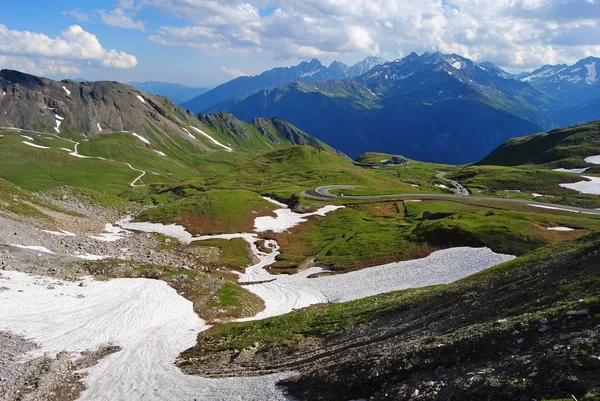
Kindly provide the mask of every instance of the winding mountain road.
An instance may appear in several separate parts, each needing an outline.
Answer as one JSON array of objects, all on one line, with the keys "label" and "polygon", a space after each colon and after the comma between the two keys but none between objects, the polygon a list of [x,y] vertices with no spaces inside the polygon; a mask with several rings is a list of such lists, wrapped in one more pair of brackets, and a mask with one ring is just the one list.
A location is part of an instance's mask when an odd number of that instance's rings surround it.
[{"label": "winding mountain road", "polygon": [[147,173],[146,171],[135,168],[130,163],[109,159],[102,157],[81,155],[78,150],[79,142],[66,138],[60,136],[55,134],[37,131],[18,128],[12,127],[1,127],[0,125],[0,129],[15,131],[19,133],[24,132],[38,135],[49,136],[72,143],[74,146],[73,152],[69,153],[72,156],[84,159],[90,159],[97,160],[108,161],[116,163],[125,164],[128,168],[141,174],[128,184],[133,188],[146,186],[144,184],[137,184]]},{"label": "winding mountain road", "polygon": [[541,209],[589,214],[600,215],[600,209],[591,209],[525,200],[475,196],[469,196],[468,192],[461,184],[443,177],[443,173],[437,177],[451,183],[455,187],[456,195],[418,193],[402,194],[374,195],[340,195],[332,194],[331,191],[338,190],[345,190],[358,188],[361,186],[349,185],[337,185],[323,186],[303,193],[302,195],[313,199],[324,200],[329,200],[337,198],[350,199],[373,200],[389,199],[406,200],[447,200],[473,204],[480,204],[488,202],[500,203],[509,206],[520,205],[533,207]]}]

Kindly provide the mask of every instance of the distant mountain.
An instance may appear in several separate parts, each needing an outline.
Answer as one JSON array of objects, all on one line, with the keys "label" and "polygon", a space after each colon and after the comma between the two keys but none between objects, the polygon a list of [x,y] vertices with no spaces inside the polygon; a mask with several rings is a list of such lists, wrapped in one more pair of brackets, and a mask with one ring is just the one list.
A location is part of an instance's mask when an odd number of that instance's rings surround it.
[{"label": "distant mountain", "polygon": [[561,109],[553,113],[552,118],[555,124],[562,126],[584,123],[600,118],[600,97],[584,102],[583,103]]},{"label": "distant mountain", "polygon": [[369,57],[361,62],[351,67],[337,61],[333,62],[328,68],[315,58],[309,62],[304,61],[296,66],[277,68],[264,72],[258,76],[248,77],[240,77],[219,86],[182,104],[184,108],[197,112],[203,112],[217,104],[231,99],[249,96],[260,91],[286,85],[292,82],[308,82],[330,80],[338,80],[351,78],[380,64],[384,61],[377,58]]},{"label": "distant mountain", "polygon": [[497,69],[479,65],[463,57],[438,53],[418,55],[413,53],[403,59],[375,66],[368,72],[351,80],[289,84],[275,89],[265,90],[242,99],[230,100],[219,104],[210,111],[226,110],[247,121],[257,117],[281,117],[353,157],[367,150],[401,154],[414,159],[451,163],[466,163],[478,160],[492,149],[511,137],[538,132],[551,127],[552,123],[545,111],[555,106],[556,100],[525,82],[504,78]]},{"label": "distant mountain", "polygon": [[362,75],[370,71],[377,66],[385,64],[387,62],[384,58],[373,57],[371,56],[366,58],[362,61],[358,63],[353,66],[348,68],[347,74],[348,78],[354,78],[358,76]]},{"label": "distant mountain", "polygon": [[502,78],[509,79],[509,78],[513,78],[517,77],[513,74],[507,72],[490,62],[482,62],[477,65],[487,71],[487,72],[492,73]]},{"label": "distant mountain", "polygon": [[524,82],[530,83],[537,88],[554,97],[561,100],[565,106],[573,106],[600,97],[600,59],[595,57],[589,57],[579,61],[571,66],[565,64],[555,65],[546,65],[530,73],[523,75],[520,79]]},{"label": "distant mountain", "polygon": [[180,84],[164,82],[148,81],[146,82],[128,82],[128,84],[138,89],[150,94],[168,97],[176,104],[180,104],[193,98],[209,91],[209,88],[194,88],[185,86]]}]

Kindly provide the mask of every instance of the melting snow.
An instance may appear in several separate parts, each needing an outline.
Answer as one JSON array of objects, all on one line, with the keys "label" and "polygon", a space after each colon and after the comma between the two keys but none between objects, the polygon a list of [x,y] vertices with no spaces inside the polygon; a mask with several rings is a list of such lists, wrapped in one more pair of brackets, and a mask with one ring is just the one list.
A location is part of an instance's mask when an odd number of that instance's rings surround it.
[{"label": "melting snow", "polygon": [[210,140],[212,142],[218,146],[219,146],[225,149],[226,151],[231,152],[233,151],[233,149],[225,145],[224,145],[216,140],[208,134],[201,130],[195,127],[190,127]]},{"label": "melting snow", "polygon": [[600,165],[600,155],[596,155],[598,156],[591,156],[583,160],[586,162],[592,164],[596,164]]},{"label": "melting snow", "polygon": [[582,176],[589,181],[581,181],[574,183],[564,184],[560,184],[560,187],[571,189],[577,191],[581,193],[596,195],[600,195],[600,177],[586,176]]},{"label": "melting snow", "polygon": [[136,133],[132,133],[132,135],[136,137],[142,141],[147,144],[150,144],[150,142],[145,138],[141,136]]},{"label": "melting snow", "polygon": [[27,145],[31,147],[42,149],[51,149],[48,147],[39,145],[25,141],[22,141],[22,143]]},{"label": "melting snow", "polygon": [[58,115],[55,115],[55,118],[62,121],[63,119],[64,121],[64,118]]},{"label": "melting snow", "polygon": [[317,215],[318,216],[323,216],[332,211],[342,208],[344,206],[337,206],[329,205],[319,209],[315,212],[303,214],[295,213],[288,208],[275,210],[276,217],[269,216],[259,217],[255,219],[255,231],[259,233],[268,231],[272,231],[275,233],[281,233],[301,223],[306,222],[308,217]]},{"label": "melting snow", "polygon": [[71,91],[64,86],[62,86],[62,87],[66,93],[68,97],[69,96],[71,95]]},{"label": "melting snow", "polygon": [[182,128],[191,138],[196,139],[196,137],[190,133],[187,129],[182,127]]},{"label": "melting snow", "polygon": [[[83,381],[86,388],[78,400],[84,401],[97,400],[225,400],[242,399],[265,400],[285,400],[285,396],[275,383],[290,374],[248,378],[208,379],[186,375],[173,363],[181,351],[195,345],[197,334],[209,327],[194,312],[192,303],[179,295],[163,281],[142,279],[117,279],[106,281],[84,280],[85,286],[81,287],[76,283],[37,278],[18,272],[2,271],[0,284],[9,289],[0,293],[0,329],[26,336],[40,345],[40,349],[34,351],[31,356],[53,355],[66,350],[73,351],[75,355],[87,350],[94,350],[107,345],[117,345],[122,349],[104,358],[97,365],[84,370],[87,374]],[[49,284],[55,284],[56,289],[48,289]]]},{"label": "melting snow", "polygon": [[573,228],[563,227],[550,227],[546,229],[549,231],[554,231],[565,232],[574,231],[574,229]]},{"label": "melting snow", "polygon": [[97,127],[100,133],[101,131],[102,133],[102,129],[100,123],[97,123]]},{"label": "melting snow", "polygon": [[109,258],[109,256],[96,255],[88,253],[78,253],[80,254],[72,255],[76,258],[93,261],[103,260]]},{"label": "melting snow", "polygon": [[56,231],[46,230],[42,230],[42,232],[57,236],[66,236],[73,237],[77,235],[73,233],[65,230]]},{"label": "melting snow", "polygon": [[157,150],[153,150],[154,152],[161,156],[166,157],[166,154],[162,152]]},{"label": "melting snow", "polygon": [[569,169],[560,168],[552,170],[558,172],[563,172],[579,174],[586,172],[590,168],[583,168]]},{"label": "melting snow", "polygon": [[528,206],[539,208],[547,209],[552,210],[556,210],[569,212],[578,213],[582,213],[579,211],[573,210],[564,208],[549,206],[534,204],[528,204]]},{"label": "melting snow", "polygon": [[139,100],[143,103],[146,104],[146,103],[145,99],[141,96],[140,95],[136,95]]},{"label": "melting snow", "polygon": [[114,242],[119,240],[123,238],[126,232],[121,228],[113,225],[108,222],[105,226],[105,233],[98,234],[94,235],[88,235],[88,237],[99,241],[108,242]]},{"label": "melting snow", "polygon": [[43,246],[28,246],[17,244],[10,244],[11,246],[23,249],[32,250],[33,250],[44,253],[50,254],[54,254],[54,252]]},{"label": "melting snow", "polygon": [[56,127],[55,125],[54,130],[58,133],[60,133],[60,131],[59,129],[63,119],[58,117],[60,116],[56,115],[56,121],[55,119]]}]

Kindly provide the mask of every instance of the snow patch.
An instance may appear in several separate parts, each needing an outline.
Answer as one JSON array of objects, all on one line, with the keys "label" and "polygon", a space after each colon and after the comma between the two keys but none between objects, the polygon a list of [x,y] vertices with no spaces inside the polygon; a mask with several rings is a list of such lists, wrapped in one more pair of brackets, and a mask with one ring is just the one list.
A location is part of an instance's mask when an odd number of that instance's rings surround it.
[{"label": "snow patch", "polygon": [[24,135],[21,135],[21,137],[26,139],[30,141],[34,141],[34,139],[32,137]]},{"label": "snow patch", "polygon": [[56,231],[46,230],[42,230],[42,232],[56,236],[64,236],[73,237],[77,235],[73,233],[65,230]]},{"label": "snow patch", "polygon": [[574,229],[573,228],[565,227],[548,227],[547,230],[550,231],[567,232],[574,231]]},{"label": "snow patch", "polygon": [[141,96],[140,95],[136,95],[139,100],[143,103],[146,104],[146,103],[145,99]]},{"label": "snow patch", "polygon": [[192,134],[185,128],[182,127],[182,128],[191,138],[196,139],[196,137]]},{"label": "snow patch", "polygon": [[448,189],[448,187],[446,185],[442,184],[436,184],[435,187],[439,188]]},{"label": "snow patch", "polygon": [[64,86],[62,86],[62,87],[66,93],[68,97],[69,96],[71,95],[71,91],[67,88]]},{"label": "snow patch", "polygon": [[58,120],[62,120],[60,121],[64,120],[64,118],[58,115],[55,115],[55,118]]},{"label": "snow patch", "polygon": [[199,133],[204,136],[216,145],[223,148],[228,152],[232,152],[234,150],[233,149],[219,142],[212,137],[208,134],[201,130],[197,128],[192,126],[191,128],[198,132]]},{"label": "snow patch", "polygon": [[587,64],[585,66],[587,70],[586,83],[589,84],[595,84],[597,81],[597,77],[596,62],[591,62],[593,63]]},{"label": "snow patch", "polygon": [[100,133],[101,131],[102,133],[102,129],[100,123],[97,123],[97,127]]},{"label": "snow patch", "polygon": [[324,216],[328,213],[344,207],[340,206],[327,205],[327,206],[321,208],[315,212],[303,214],[295,213],[288,208],[278,209],[274,211],[277,217],[267,216],[259,217],[255,219],[255,232],[260,233],[270,231],[277,233],[281,233],[301,223],[306,222],[308,217],[313,216]]},{"label": "snow patch", "polygon": [[105,233],[98,234],[92,235],[88,235],[88,237],[94,239],[98,241],[107,242],[115,242],[121,239],[126,235],[126,231],[119,227],[113,225],[108,222],[105,226]]},{"label": "snow patch", "polygon": [[149,141],[145,138],[141,136],[136,133],[132,133],[132,135],[139,139],[143,142],[147,144],[150,144],[150,141]]},{"label": "snow patch", "polygon": [[595,155],[597,156],[591,156],[584,159],[584,161],[591,164],[595,164],[600,165],[600,155]]},{"label": "snow patch", "polygon": [[76,258],[82,259],[85,260],[96,261],[103,260],[109,258],[109,256],[96,255],[88,253],[79,253],[74,255],[72,255]]},{"label": "snow patch", "polygon": [[574,183],[564,184],[560,184],[560,187],[574,190],[585,194],[600,195],[600,177],[586,176],[581,176],[589,181],[581,181]]},{"label": "snow patch", "polygon": [[579,211],[573,210],[564,208],[549,206],[534,204],[528,204],[528,206],[545,209],[552,210],[564,211],[569,212],[578,213],[582,213]]},{"label": "snow patch", "polygon": [[585,173],[588,169],[589,171],[589,166],[588,168],[584,168],[568,169],[561,168],[555,169],[553,169],[553,171],[560,172],[573,173],[578,174]]},{"label": "snow patch", "polygon": [[28,246],[17,244],[10,244],[11,246],[16,247],[22,249],[32,250],[44,253],[50,254],[54,254],[54,252],[43,246]]},{"label": "snow patch", "polygon": [[42,149],[51,149],[48,147],[39,145],[25,141],[22,141],[22,143],[31,147]]},{"label": "snow patch", "polygon": [[162,152],[157,150],[153,150],[154,152],[161,156],[166,157],[166,154]]}]

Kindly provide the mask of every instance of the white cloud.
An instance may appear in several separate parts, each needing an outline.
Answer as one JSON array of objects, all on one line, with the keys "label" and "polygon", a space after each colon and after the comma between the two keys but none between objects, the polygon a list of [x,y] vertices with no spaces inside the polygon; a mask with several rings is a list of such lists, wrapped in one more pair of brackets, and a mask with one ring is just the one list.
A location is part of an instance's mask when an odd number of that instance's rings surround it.
[{"label": "white cloud", "polygon": [[88,14],[84,12],[77,8],[70,11],[63,11],[62,14],[65,15],[69,15],[73,17],[80,22],[84,22],[88,20],[89,18]]},{"label": "white cloud", "polygon": [[247,74],[241,70],[236,68],[221,66],[221,71],[225,73],[227,75],[232,78],[236,78],[242,76],[246,76]]},{"label": "white cloud", "polygon": [[[140,0],[140,7],[152,7],[186,21],[187,27],[162,26],[152,38],[155,42],[173,46],[185,46],[211,53],[236,53],[253,55],[260,51],[273,53],[276,58],[305,58],[315,56],[333,57],[343,54],[394,54],[424,51],[456,52],[480,60],[491,60],[505,67],[516,69],[532,68],[546,63],[571,62],[590,54],[600,54],[600,2],[589,0],[417,0],[243,0]],[[276,5],[275,11],[265,16],[260,15],[261,6]]]},{"label": "white cloud", "polygon": [[39,76],[54,76],[59,75],[61,76],[74,77],[82,72],[78,68],[68,64],[68,62],[55,60],[41,59],[34,61],[25,57],[15,56],[4,56],[0,55],[0,68],[5,69],[11,69]]},{"label": "white cloud", "polygon": [[[108,25],[118,27],[143,31],[145,30],[145,26],[143,22],[138,20],[134,20],[132,16],[127,13],[124,9],[120,8],[116,8],[108,12],[104,10],[98,10],[98,13],[102,22]],[[127,7],[132,6],[133,8],[133,4],[126,4]]]},{"label": "white cloud", "polygon": [[12,56],[33,57],[65,61],[89,61],[100,66],[110,68],[134,68],[137,64],[136,57],[121,51],[104,49],[98,40],[96,36],[86,31],[78,25],[74,25],[62,31],[59,37],[53,39],[43,34],[26,31],[9,30],[6,26],[0,24],[0,55]]}]

